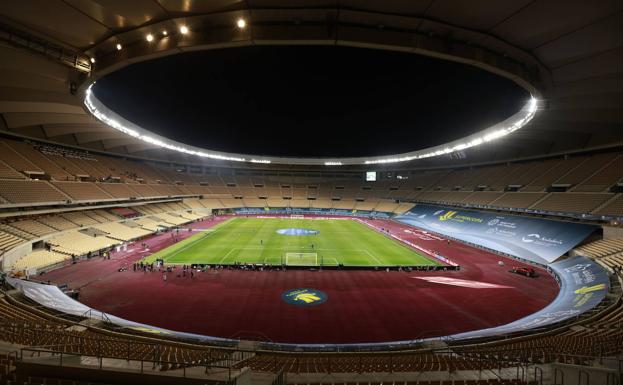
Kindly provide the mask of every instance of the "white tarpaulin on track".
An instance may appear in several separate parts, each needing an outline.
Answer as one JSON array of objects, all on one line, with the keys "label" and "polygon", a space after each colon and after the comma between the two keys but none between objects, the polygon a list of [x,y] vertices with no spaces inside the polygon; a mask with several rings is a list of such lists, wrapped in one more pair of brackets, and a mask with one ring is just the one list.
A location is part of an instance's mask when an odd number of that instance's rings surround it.
[{"label": "white tarpaulin on track", "polygon": [[118,326],[146,333],[194,340],[202,342],[214,342],[221,343],[226,342],[237,343],[237,340],[206,336],[190,333],[179,332],[131,321],[93,309],[71,298],[62,292],[57,286],[44,284],[35,282],[12,278],[7,278],[7,282],[12,286],[21,291],[28,298],[48,308],[67,314],[109,322]]}]

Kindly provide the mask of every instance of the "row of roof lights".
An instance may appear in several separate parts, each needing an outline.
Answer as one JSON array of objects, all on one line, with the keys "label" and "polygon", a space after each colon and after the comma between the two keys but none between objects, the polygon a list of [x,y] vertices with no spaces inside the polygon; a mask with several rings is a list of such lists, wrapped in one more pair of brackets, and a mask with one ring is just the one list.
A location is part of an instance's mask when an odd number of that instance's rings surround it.
[{"label": "row of roof lights", "polygon": [[[247,24],[245,19],[241,18],[239,18],[236,23],[237,27],[241,29],[245,29]],[[190,31],[190,29],[185,25],[181,25],[179,28],[179,32],[183,35],[187,35]],[[155,38],[155,37],[152,33],[148,33],[145,37],[148,42],[152,42]],[[169,33],[168,32],[167,30],[163,30],[161,33],[163,37],[167,37]],[[119,46],[118,44],[118,49],[120,49]]]},{"label": "row of roof lights", "polygon": [[[532,96],[530,100],[523,109],[522,117],[510,124],[477,137],[471,137],[468,142],[460,143],[437,150],[426,153],[411,154],[397,157],[386,157],[368,160],[361,162],[368,165],[382,164],[402,162],[438,156],[448,154],[459,151],[501,138],[519,129],[527,124],[535,115],[538,108],[537,106],[538,100]],[[254,158],[250,159],[239,156],[215,153],[203,150],[197,151],[197,150],[169,142],[165,139],[155,138],[152,136],[140,133],[107,116],[97,108],[92,99],[91,84],[86,91],[85,104],[89,110],[96,118],[109,126],[136,138],[163,148],[201,157],[230,161],[270,164],[271,159],[258,159]],[[336,160],[324,161],[324,166],[342,166],[343,162]]]},{"label": "row of roof lights", "polygon": [[[247,24],[246,20],[240,17],[236,22],[237,27],[241,29],[246,28]],[[179,32],[184,36],[190,32],[189,28],[185,25],[181,25],[179,28]],[[150,43],[154,41],[155,37],[153,33],[148,33],[144,38]],[[167,37],[169,34],[167,30],[163,30],[161,33],[163,37]],[[118,43],[116,45],[116,49],[119,51],[123,49],[122,44]],[[90,58],[91,63],[95,63],[95,57]]]},{"label": "row of roof lights", "polygon": [[468,142],[456,144],[452,147],[448,147],[432,152],[415,155],[399,157],[389,157],[371,160],[366,160],[364,164],[381,164],[401,162],[438,156],[452,153],[483,144],[505,136],[519,129],[527,124],[536,114],[538,107],[538,101],[533,95],[526,106],[526,111],[520,119],[505,127],[487,133],[482,136],[473,138]]},{"label": "row of roof lights", "polygon": [[87,89],[84,103],[92,114],[99,120],[105,124],[119,131],[138,139],[156,146],[183,153],[190,155],[219,160],[241,162],[247,162],[263,164],[271,164],[270,159],[247,158],[233,155],[229,156],[225,154],[221,154],[202,150],[198,151],[193,149],[170,142],[163,138],[155,137],[151,135],[141,133],[134,129],[127,127],[122,123],[114,119],[107,116],[101,111],[97,107],[93,102],[92,97],[92,83]]}]

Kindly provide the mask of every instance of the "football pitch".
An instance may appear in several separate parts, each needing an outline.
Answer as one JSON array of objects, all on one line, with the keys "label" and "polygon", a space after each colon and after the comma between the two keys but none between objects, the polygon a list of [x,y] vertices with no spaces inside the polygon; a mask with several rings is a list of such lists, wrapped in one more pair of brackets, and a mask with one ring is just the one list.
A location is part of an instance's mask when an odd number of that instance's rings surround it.
[{"label": "football pitch", "polygon": [[439,263],[420,254],[408,247],[354,220],[328,219],[323,220],[237,217],[201,232],[145,258],[147,264],[162,258],[166,264],[218,264],[229,265],[237,263],[247,263],[295,266],[336,266],[340,264],[347,266],[406,266],[439,265]]}]

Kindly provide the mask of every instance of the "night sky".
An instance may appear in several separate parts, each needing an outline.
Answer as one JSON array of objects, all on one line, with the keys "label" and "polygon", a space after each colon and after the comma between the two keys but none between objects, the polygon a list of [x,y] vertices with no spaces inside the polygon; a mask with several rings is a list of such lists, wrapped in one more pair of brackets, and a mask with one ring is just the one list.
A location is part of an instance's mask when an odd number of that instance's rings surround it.
[{"label": "night sky", "polygon": [[250,154],[284,156],[360,156],[385,155],[421,149],[463,137],[504,119],[517,112],[529,98],[529,94],[512,82],[471,66],[448,62],[412,54],[344,47],[248,47],[186,53],[132,65],[98,80],[93,90],[101,101],[127,119],[168,138],[207,149]]}]

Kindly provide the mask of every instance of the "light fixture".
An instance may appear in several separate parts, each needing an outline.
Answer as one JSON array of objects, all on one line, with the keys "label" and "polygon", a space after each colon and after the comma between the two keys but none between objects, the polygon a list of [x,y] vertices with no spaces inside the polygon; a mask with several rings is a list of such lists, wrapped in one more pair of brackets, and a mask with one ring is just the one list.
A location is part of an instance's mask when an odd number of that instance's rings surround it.
[{"label": "light fixture", "polygon": [[119,42],[116,46],[117,51],[118,50],[121,50],[122,48],[122,46]]},{"label": "light fixture", "polygon": [[95,58],[91,57],[90,60],[91,63],[95,63],[96,59],[95,61]]},{"label": "light fixture", "polygon": [[168,36],[168,32],[165,30],[163,30],[162,33],[163,36]]},{"label": "light fixture", "polygon": [[184,25],[183,24],[180,28],[180,32],[183,34],[187,34],[189,31],[188,27]]},{"label": "light fixture", "polygon": [[146,35],[146,39],[148,42],[152,42],[154,40],[154,36],[152,34],[148,34]]},{"label": "light fixture", "polygon": [[[494,141],[504,137],[522,128],[534,118],[538,110],[538,100],[533,96],[519,112],[502,122],[460,140],[422,150],[385,157],[381,157],[369,159],[359,158],[349,158],[341,161],[336,159],[303,159],[297,164],[323,164],[327,166],[336,166],[360,164],[370,165],[395,163],[446,155]],[[87,88],[84,101],[85,106],[94,117],[103,123],[123,133],[153,145],[189,155],[212,159],[236,162],[247,162],[263,164],[277,163],[288,164],[283,160],[288,158],[278,158],[274,159],[260,158],[248,158],[241,154],[220,153],[184,145],[150,133],[146,131],[108,110],[92,93],[92,87],[95,82]],[[118,49],[121,49],[121,44],[118,44]]]},{"label": "light fixture", "polygon": [[238,28],[243,29],[246,27],[246,22],[243,18],[239,18],[237,21],[237,24]]}]

